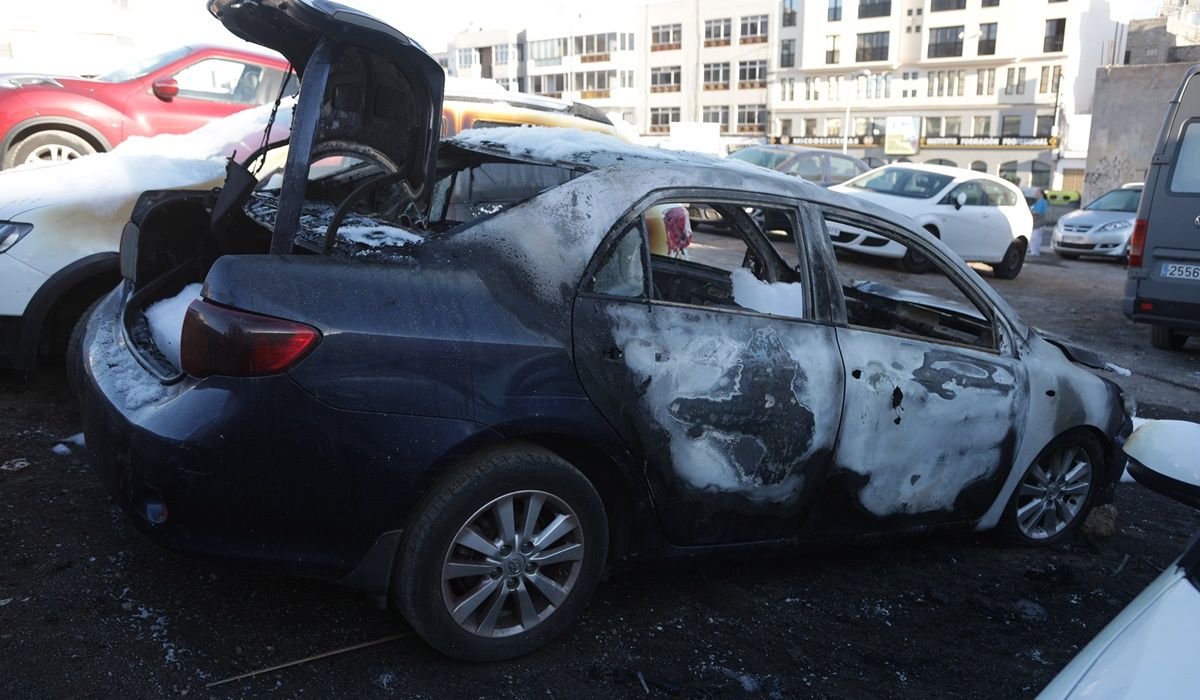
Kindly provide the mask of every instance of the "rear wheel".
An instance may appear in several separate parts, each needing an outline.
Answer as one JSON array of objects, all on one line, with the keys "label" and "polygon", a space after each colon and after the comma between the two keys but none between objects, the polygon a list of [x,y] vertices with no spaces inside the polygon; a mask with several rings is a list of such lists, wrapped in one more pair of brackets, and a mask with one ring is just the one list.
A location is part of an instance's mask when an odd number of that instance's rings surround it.
[{"label": "rear wheel", "polygon": [[1102,452],[1098,443],[1091,435],[1081,432],[1073,432],[1058,437],[1045,448],[1024,473],[1002,519],[1001,528],[1011,537],[1026,544],[1037,545],[1049,544],[1060,541],[1081,524],[1091,509],[1096,484],[1103,468]]},{"label": "rear wheel", "polygon": [[1025,256],[1025,247],[1017,241],[1013,241],[1007,249],[1001,262],[996,264],[991,265],[993,276],[1000,279],[1013,279],[1017,277],[1023,267]]},{"label": "rear wheel", "polygon": [[72,160],[95,153],[96,149],[84,139],[70,132],[57,130],[49,130],[36,133],[15,144],[6,156],[5,168],[14,167],[19,165],[36,163],[43,164]]},{"label": "rear wheel", "polygon": [[1152,346],[1158,349],[1177,351],[1183,348],[1187,340],[1187,335],[1174,332],[1172,328],[1164,326],[1154,325],[1151,329],[1151,336]]},{"label": "rear wheel", "polygon": [[582,609],[598,584],[607,554],[607,522],[601,498],[584,475],[553,453],[529,445],[494,451],[469,462],[436,487],[417,509],[405,540],[393,582],[393,593],[398,608],[418,633],[431,645],[450,656],[471,661],[494,661],[520,656],[540,647],[561,633]]},{"label": "rear wheel", "polygon": [[86,332],[87,323],[93,312],[103,299],[101,297],[90,304],[74,323],[68,341],[65,353],[65,366],[66,378],[70,391],[77,396],[82,385],[83,359],[83,339]]}]

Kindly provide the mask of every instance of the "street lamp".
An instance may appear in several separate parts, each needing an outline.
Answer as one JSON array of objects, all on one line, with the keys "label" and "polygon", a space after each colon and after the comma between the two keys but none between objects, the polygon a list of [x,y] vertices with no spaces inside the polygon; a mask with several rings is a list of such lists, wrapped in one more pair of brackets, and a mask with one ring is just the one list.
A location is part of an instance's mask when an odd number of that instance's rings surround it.
[{"label": "street lamp", "polygon": [[855,85],[853,89],[848,89],[845,110],[845,114],[843,124],[842,147],[842,153],[846,155],[848,148],[848,143],[850,126],[851,109],[857,85],[856,84],[857,79],[861,77],[865,78],[871,75],[870,69],[862,69],[847,76],[855,81]]}]

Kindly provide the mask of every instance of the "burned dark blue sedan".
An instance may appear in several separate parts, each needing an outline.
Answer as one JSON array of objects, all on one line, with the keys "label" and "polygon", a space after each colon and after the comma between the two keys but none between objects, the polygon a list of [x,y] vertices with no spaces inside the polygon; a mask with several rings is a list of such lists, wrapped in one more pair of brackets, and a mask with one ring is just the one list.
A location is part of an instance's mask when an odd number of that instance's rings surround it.
[{"label": "burned dark blue sedan", "polygon": [[[1098,359],[1032,331],[975,273],[915,224],[883,209],[745,164],[631,146],[607,137],[556,129],[482,129],[438,144],[442,70],[425,53],[387,25],[323,2],[212,0],[211,9],[233,32],[281,51],[303,74],[287,165],[278,188],[233,169],[223,191],[146,193],[122,237],[122,284],[93,312],[83,342],[83,412],[88,444],[113,495],[148,536],[172,549],[342,582],[395,607],[435,647],[460,659],[495,660],[526,653],[558,635],[584,607],[605,569],[622,563],[803,548],[888,532],[996,528],[1029,545],[1060,540],[1113,491],[1129,419],[1119,388],[1082,365]],[[826,227],[833,222],[917,249],[933,266],[914,293],[869,280],[842,279]],[[723,218],[720,235],[691,230],[691,213],[703,210]]]}]

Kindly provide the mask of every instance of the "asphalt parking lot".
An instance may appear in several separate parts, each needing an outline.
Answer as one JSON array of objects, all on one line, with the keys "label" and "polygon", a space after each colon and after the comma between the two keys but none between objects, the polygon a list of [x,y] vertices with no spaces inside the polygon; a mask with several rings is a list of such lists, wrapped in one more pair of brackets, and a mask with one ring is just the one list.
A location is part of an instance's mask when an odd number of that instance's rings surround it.
[{"label": "asphalt parking lot", "polygon": [[[0,377],[0,463],[25,459],[25,468],[0,472],[0,697],[189,695],[315,697],[647,697],[1031,697],[1174,557],[1200,524],[1200,516],[1130,483],[1117,488],[1118,533],[1108,538],[1083,534],[1050,550],[1014,548],[985,535],[924,537],[768,561],[709,563],[694,568],[616,573],[603,583],[586,613],[561,639],[529,657],[496,665],[464,665],[440,656],[408,634],[405,624],[352,591],[321,583],[257,574],[171,554],[142,538],[110,502],[87,465],[86,451],[72,445],[52,452],[61,439],[80,431],[77,412],[60,370],[48,368],[29,379]],[[1125,268],[1105,261],[1062,261],[1051,255],[1030,263],[1015,281],[988,279],[1029,322],[1101,351],[1132,374],[1113,378],[1137,396],[1145,417],[1200,419],[1200,341],[1175,354],[1151,349],[1148,329],[1128,323],[1118,308]],[[395,640],[209,688],[229,677],[397,634]],[[843,259],[848,276],[929,285],[875,261]]]}]

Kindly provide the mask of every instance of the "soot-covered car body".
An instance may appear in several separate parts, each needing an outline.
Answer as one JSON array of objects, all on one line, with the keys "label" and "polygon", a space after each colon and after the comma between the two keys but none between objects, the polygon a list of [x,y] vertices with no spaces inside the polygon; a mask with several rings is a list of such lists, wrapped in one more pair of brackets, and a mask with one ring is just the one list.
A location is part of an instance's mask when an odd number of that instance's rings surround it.
[{"label": "soot-covered car body", "polygon": [[[310,178],[296,135],[339,115],[336,58],[324,99],[304,98],[321,51],[298,57],[277,46],[305,71],[289,155],[295,189],[255,193],[230,216],[206,193],[148,193],[135,211],[121,250],[124,281],[94,312],[84,339],[83,415],[88,441],[107,486],[141,529],[168,547],[346,583],[392,601],[426,639],[450,655],[493,660],[530,651],[560,631],[585,603],[606,565],[629,562],[803,547],[882,533],[950,526],[985,529],[1001,526],[1030,544],[1058,540],[1108,494],[1120,473],[1115,446],[1130,427],[1119,390],[1033,331],[944,245],[887,210],[750,166],[631,146],[607,137],[562,129],[490,129],[467,132],[443,143],[426,170],[423,149],[407,161]],[[967,299],[967,308],[866,283],[841,284],[825,222],[861,226],[919,248]],[[731,221],[744,248],[722,269],[716,245],[694,242],[681,202],[710,205]],[[176,360],[147,320],[153,305],[202,280],[202,297],[189,304]],[[283,2],[219,4],[218,13],[250,7],[277,23],[296,19]],[[769,236],[754,221],[787,221],[787,240]],[[371,154],[346,142],[353,128],[337,134],[343,152]],[[392,194],[399,178],[406,194],[369,198],[372,187]]]}]

